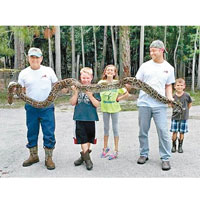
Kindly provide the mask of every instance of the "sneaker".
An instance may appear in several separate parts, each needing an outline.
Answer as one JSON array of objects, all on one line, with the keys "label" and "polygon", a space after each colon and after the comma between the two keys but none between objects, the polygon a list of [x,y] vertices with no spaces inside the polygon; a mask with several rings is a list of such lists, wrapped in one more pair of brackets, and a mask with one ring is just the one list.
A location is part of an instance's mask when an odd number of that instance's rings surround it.
[{"label": "sneaker", "polygon": [[171,169],[170,162],[168,161],[162,161],[162,170],[166,171]]},{"label": "sneaker", "polygon": [[118,157],[118,153],[119,152],[115,151],[110,155],[109,156],[108,160],[109,158],[109,160],[116,159]]},{"label": "sneaker", "polygon": [[141,155],[137,161],[138,164],[145,164],[148,159],[148,157],[142,156]]},{"label": "sneaker", "polygon": [[103,151],[101,155],[101,158],[107,158],[105,157],[109,156],[110,149],[108,147],[105,149],[103,149]]}]

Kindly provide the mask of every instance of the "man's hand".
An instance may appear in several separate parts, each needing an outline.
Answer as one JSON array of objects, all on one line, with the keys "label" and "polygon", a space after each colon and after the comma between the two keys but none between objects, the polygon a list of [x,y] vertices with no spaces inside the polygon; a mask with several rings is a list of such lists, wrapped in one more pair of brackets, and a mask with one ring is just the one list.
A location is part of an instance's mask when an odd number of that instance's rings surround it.
[{"label": "man's hand", "polygon": [[[168,103],[168,106],[173,108],[173,104],[172,103]],[[168,98],[170,101],[174,101],[174,99],[175,98],[172,97]]]}]

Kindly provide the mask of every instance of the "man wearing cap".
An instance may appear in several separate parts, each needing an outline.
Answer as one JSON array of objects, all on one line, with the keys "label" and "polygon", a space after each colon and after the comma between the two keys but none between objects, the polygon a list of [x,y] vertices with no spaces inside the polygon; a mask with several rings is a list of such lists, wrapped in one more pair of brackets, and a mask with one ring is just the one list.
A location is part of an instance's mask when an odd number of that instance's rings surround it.
[{"label": "man wearing cap", "polygon": [[[139,134],[140,152],[140,156],[137,162],[139,164],[145,164],[148,159],[149,150],[148,135],[149,131],[152,117],[154,121],[156,126],[159,141],[159,148],[160,158],[162,161],[162,170],[170,170],[171,166],[170,165],[169,159],[171,155],[171,145],[170,136],[168,132],[167,123],[167,105],[160,102],[154,99],[147,94],[141,90],[139,96],[137,103],[139,110]],[[142,64],[139,69],[135,77],[148,84],[158,92],[162,95],[167,97],[169,99],[173,100],[172,93],[172,85],[175,81],[174,73],[174,69],[164,58],[164,52],[166,52],[165,46],[161,40],[156,40],[151,43],[150,48],[150,55],[152,59]]]},{"label": "man wearing cap", "polygon": [[[40,124],[41,124],[43,135],[43,144],[45,151],[45,164],[48,170],[55,169],[55,164],[52,159],[52,153],[56,142],[54,133],[55,129],[55,125],[54,106],[53,104],[45,108],[36,108],[26,103],[25,105],[26,115],[27,135],[28,143],[25,147],[29,148],[30,154],[29,158],[23,162],[23,166],[26,167],[38,162],[39,162],[38,151],[38,139]],[[49,67],[41,65],[43,58],[41,50],[33,47],[29,49],[28,54],[28,59],[30,66],[21,71],[18,78],[18,83],[21,84],[27,96],[37,101],[44,101],[48,96],[51,90],[53,84],[58,81],[58,80],[53,70]]]}]

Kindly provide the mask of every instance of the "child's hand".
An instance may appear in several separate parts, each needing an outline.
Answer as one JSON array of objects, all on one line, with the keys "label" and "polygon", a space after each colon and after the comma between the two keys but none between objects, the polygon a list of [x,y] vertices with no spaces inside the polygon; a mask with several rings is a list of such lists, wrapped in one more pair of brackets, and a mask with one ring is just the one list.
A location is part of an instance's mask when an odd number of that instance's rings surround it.
[{"label": "child's hand", "polygon": [[86,92],[85,92],[88,97],[91,98],[93,95],[93,93],[88,91]]},{"label": "child's hand", "polygon": [[69,90],[66,88],[64,88],[61,90],[62,94],[67,94]]},{"label": "child's hand", "polygon": [[74,92],[78,91],[76,87],[73,85],[72,84],[71,88],[73,92]]},{"label": "child's hand", "polygon": [[130,91],[132,87],[130,86],[132,85],[126,84],[125,85],[125,86],[128,92],[129,91]]}]

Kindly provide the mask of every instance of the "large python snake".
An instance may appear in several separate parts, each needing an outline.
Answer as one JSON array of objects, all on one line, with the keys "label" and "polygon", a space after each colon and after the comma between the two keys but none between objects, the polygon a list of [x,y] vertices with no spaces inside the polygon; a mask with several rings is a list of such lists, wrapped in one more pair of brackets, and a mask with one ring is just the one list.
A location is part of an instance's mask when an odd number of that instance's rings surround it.
[{"label": "large python snake", "polygon": [[161,95],[154,89],[149,85],[146,83],[139,80],[134,77],[127,77],[114,83],[108,83],[110,84],[105,83],[99,84],[83,85],[75,79],[71,78],[66,78],[68,79],[61,80],[55,83],[49,95],[46,100],[42,101],[36,101],[33,99],[29,97],[24,93],[23,94],[22,86],[19,84],[15,82],[11,82],[8,87],[8,103],[12,105],[14,93],[15,94],[22,100],[36,108],[41,108],[49,106],[56,98],[58,95],[58,91],[62,90],[63,88],[67,88],[71,89],[71,86],[75,86],[79,91],[84,92],[88,91],[98,93],[103,91],[125,87],[126,84],[128,84],[133,88],[142,90],[156,100],[165,104],[171,104],[173,107],[173,116],[175,116],[179,113],[183,112],[182,106],[180,102],[173,101]]}]

